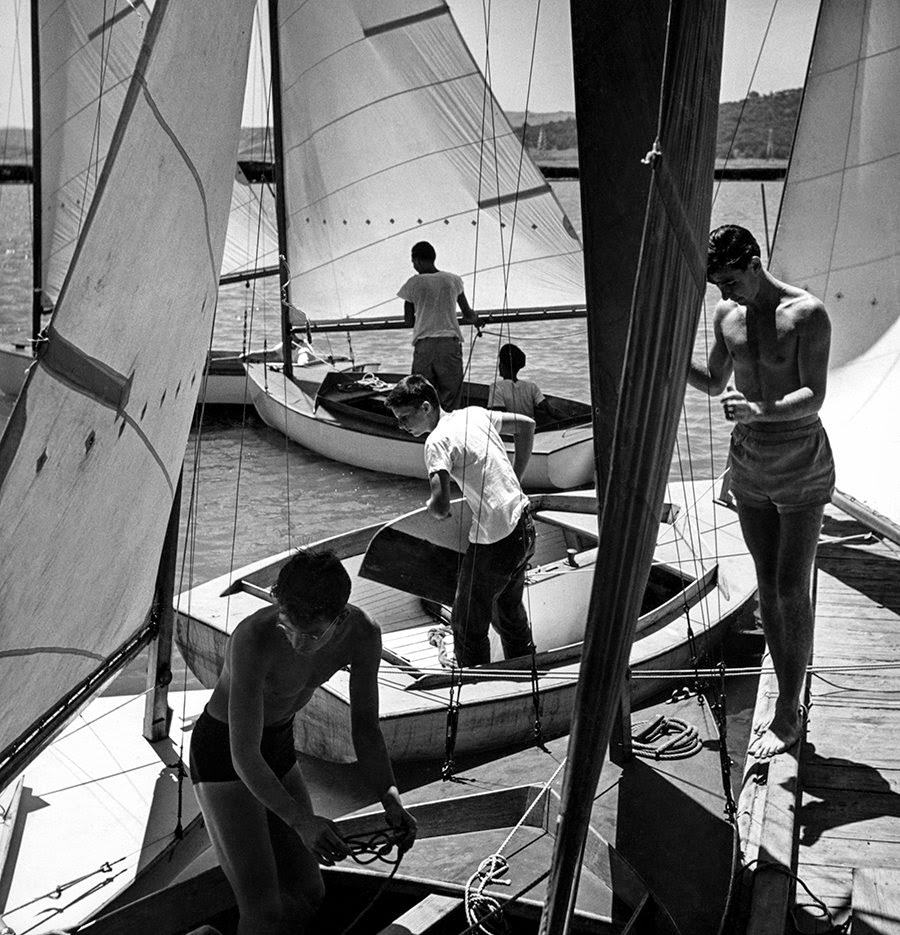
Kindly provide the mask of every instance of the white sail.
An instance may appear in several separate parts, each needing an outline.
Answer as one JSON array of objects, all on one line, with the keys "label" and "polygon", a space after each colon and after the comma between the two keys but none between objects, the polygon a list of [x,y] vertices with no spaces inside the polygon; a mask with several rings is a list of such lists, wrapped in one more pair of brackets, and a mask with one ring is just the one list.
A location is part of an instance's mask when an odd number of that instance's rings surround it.
[{"label": "white sail", "polygon": [[56,302],[96,188],[136,62],[153,4],[152,0],[115,5],[99,4],[91,0],[33,0],[38,6],[41,150],[39,154],[41,175],[42,283],[45,299],[51,306]]},{"label": "white sail", "polygon": [[824,0],[815,36],[812,57],[770,265],[775,276],[804,287],[823,300],[831,318],[833,332],[827,395],[822,415],[835,452],[838,489],[894,523],[900,523],[900,420],[897,415],[900,383],[900,109],[897,104],[900,81],[900,8],[896,0]]},{"label": "white sail", "polygon": [[[98,3],[94,0],[32,0],[38,4],[41,152],[42,286],[46,303],[52,306],[56,301],[97,186],[155,0],[129,0],[114,4]],[[228,274],[278,263],[273,199],[258,185],[249,186],[238,171],[234,183],[231,215],[222,272]]]},{"label": "white sail", "polygon": [[470,301],[482,308],[584,305],[581,243],[537,167],[528,158],[469,52],[445,3],[440,0],[290,0],[279,4],[285,193],[292,302],[313,318],[380,317],[399,311],[396,291],[412,270],[408,256],[415,241],[428,240],[436,246],[438,267],[462,274]]},{"label": "white sail", "polygon": [[43,354],[30,372],[0,446],[0,523],[5,537],[0,562],[0,742],[2,750],[142,625],[151,599],[163,537],[181,465],[210,337],[237,150],[253,1],[157,0],[102,176],[56,308]]}]

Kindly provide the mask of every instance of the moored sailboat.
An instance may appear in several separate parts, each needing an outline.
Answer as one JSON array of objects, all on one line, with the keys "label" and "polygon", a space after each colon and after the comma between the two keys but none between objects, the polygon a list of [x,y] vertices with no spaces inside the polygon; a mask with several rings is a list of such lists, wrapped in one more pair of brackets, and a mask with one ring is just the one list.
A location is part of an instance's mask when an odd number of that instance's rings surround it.
[{"label": "moored sailboat", "polygon": [[[0,785],[6,787],[26,770],[23,786],[31,795],[28,768],[71,718],[143,647],[151,644],[160,658],[152,678],[162,684],[171,673],[157,637],[170,599],[177,528],[179,475],[210,339],[231,195],[253,9],[252,0],[210,6],[157,0],[127,83],[96,188],[79,233],[38,358],[31,367],[0,442],[0,518],[5,534],[0,560],[0,691],[4,715],[0,729]],[[116,853],[117,869],[76,897],[67,918],[73,922],[99,907],[146,862],[175,856],[182,837],[174,821],[163,831],[152,823],[159,792],[177,776],[178,753],[164,762],[144,741],[137,766],[157,765],[160,789],[126,799],[128,854]],[[5,892],[50,893],[63,879],[48,880],[58,859],[78,862],[78,850],[56,851],[65,819],[65,789],[41,786],[42,800],[21,799],[15,835],[46,834],[39,847],[13,846],[4,873]],[[91,780],[110,760],[82,761],[83,808],[93,798]],[[26,903],[20,928],[35,928],[48,918],[46,904]],[[165,704],[153,711],[146,732],[160,741],[168,734]],[[120,746],[109,717],[90,729],[111,751]],[[49,823],[28,819],[37,808],[54,817]],[[198,310],[192,315],[174,314],[187,305]],[[65,737],[57,755],[67,759]],[[53,907],[49,919],[63,923]]]},{"label": "moored sailboat", "polygon": [[[510,125],[468,49],[446,4],[409,0],[386,9],[344,1],[338,4],[279,3],[270,11],[276,187],[282,297],[282,344],[290,344],[296,323],[299,330],[359,330],[402,326],[402,318],[388,312],[401,306],[389,270],[405,270],[410,247],[418,240],[433,240],[441,267],[461,274],[468,295],[487,322],[583,316],[581,245],[571,223]],[[423,476],[421,445],[397,431],[377,389],[358,384],[359,373],[329,384],[312,382],[289,363],[247,366],[255,409],[266,423],[311,450],[348,464],[409,476]],[[570,400],[556,400],[562,418],[540,420],[526,487],[564,489],[592,483],[590,407]],[[462,395],[475,405],[487,401],[488,386],[467,383]],[[375,373],[379,387],[396,379],[396,375]]]},{"label": "moored sailboat", "polygon": [[[33,182],[33,280],[30,340],[0,343],[0,391],[16,397],[37,354],[43,328],[57,301],[98,184],[154,3],[127,4],[116,12],[83,0],[56,4],[33,0],[28,5],[31,18]],[[251,185],[239,170],[233,173],[232,202],[221,276],[230,283],[254,275],[256,263],[274,263],[277,251],[271,199],[263,188]],[[211,348],[199,400],[209,405],[239,405],[248,400],[241,348]],[[247,232],[253,230],[251,251]]]}]

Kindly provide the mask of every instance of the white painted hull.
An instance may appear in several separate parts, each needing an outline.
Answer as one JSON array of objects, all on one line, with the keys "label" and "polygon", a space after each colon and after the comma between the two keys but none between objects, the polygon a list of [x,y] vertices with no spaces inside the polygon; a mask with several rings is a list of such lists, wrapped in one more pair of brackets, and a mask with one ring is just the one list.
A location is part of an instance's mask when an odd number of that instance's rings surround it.
[{"label": "white painted hull", "polygon": [[[722,639],[729,622],[746,608],[755,591],[755,574],[732,511],[713,502],[713,481],[689,485],[685,499],[670,491],[670,501],[682,505],[677,527],[661,524],[655,559],[694,575],[701,560],[708,567],[716,544],[720,553],[719,582],[689,613],[698,651],[707,651]],[[227,598],[220,596],[232,583],[248,578],[271,579],[287,552],[194,588],[179,599],[180,610],[177,639],[188,665],[205,686],[214,684],[223,660],[228,635],[242,618],[263,606],[263,599],[239,588]],[[443,757],[449,687],[410,688],[416,676],[383,660],[380,677],[380,721],[391,756],[398,761]],[[413,596],[360,579],[357,573],[367,541],[378,527],[372,527],[351,541],[342,536],[319,543],[337,549],[353,579],[352,601],[369,610],[382,627],[385,648],[409,661],[421,671],[440,672],[436,649],[428,644],[427,631],[436,625]],[[463,685],[456,751],[461,755],[529,742],[535,717],[529,680],[487,679]],[[529,577],[525,598],[539,651],[581,640],[593,574],[594,549],[580,550],[577,569],[536,556],[541,568]],[[337,672],[295,718],[295,741],[299,751],[327,760],[346,761],[354,759],[349,726],[349,673]],[[656,627],[647,624],[650,614],[642,616],[631,654],[633,703],[640,702],[667,684],[659,678],[640,678],[640,672],[683,668],[692,665],[686,618],[680,610],[671,622]],[[542,729],[547,739],[567,732],[580,667],[576,656],[541,679]],[[555,515],[544,510],[537,517],[568,526],[567,536],[596,529],[596,517],[586,513],[573,523],[572,514]]]},{"label": "white painted hull", "polygon": [[[265,364],[252,364],[247,367],[253,404],[262,420],[300,445],[335,461],[371,470],[404,476],[426,478],[421,439],[405,439],[378,435],[362,426],[348,424],[321,407],[315,408],[317,385],[298,373],[300,384],[285,380],[279,369],[267,368]],[[523,486],[530,490],[566,490],[593,483],[593,447],[591,426],[577,426],[568,429],[536,434],[531,458],[523,479]],[[512,460],[513,448],[511,442],[506,448]]]}]

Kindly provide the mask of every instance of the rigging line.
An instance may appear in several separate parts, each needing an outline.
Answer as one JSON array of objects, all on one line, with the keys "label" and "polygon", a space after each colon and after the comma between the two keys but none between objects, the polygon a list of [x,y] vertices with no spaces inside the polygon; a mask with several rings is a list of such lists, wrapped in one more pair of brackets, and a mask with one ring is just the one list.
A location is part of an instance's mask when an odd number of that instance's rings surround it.
[{"label": "rigging line", "polygon": [[[24,128],[27,123],[25,94],[26,80],[24,73],[24,64],[19,32],[20,22],[23,18],[21,14],[22,2],[17,2],[13,10],[13,28],[14,32],[13,55],[11,65],[9,91],[6,112],[10,119],[12,115],[12,105],[13,89],[15,85],[16,68],[18,67],[18,80],[23,131],[23,144],[28,143]],[[4,131],[3,154],[5,158],[9,152],[9,141],[12,129],[12,121],[8,118]],[[27,201],[29,216],[33,216],[32,193],[32,186],[27,186]],[[32,166],[36,165],[33,151],[31,157]],[[28,154],[27,144],[24,149],[26,157]]]},{"label": "rigging line", "polygon": [[[101,116],[105,87],[105,79],[112,42],[110,33],[112,26],[109,30],[103,29],[100,34],[100,49],[99,86],[94,117],[94,124],[88,156],[88,164],[85,173],[77,223],[75,242],[80,237],[89,200],[88,195],[89,186],[93,183],[93,189],[95,193],[99,174],[98,165],[101,155],[100,150]],[[116,17],[116,5],[114,1],[112,18],[107,14],[108,4],[104,0],[102,22],[114,22]],[[94,171],[93,181],[90,176],[92,167]]]},{"label": "rigging line", "polygon": [[[767,40],[768,35],[772,25],[779,0],[774,0],[748,84],[746,92],[742,101],[741,105],[724,160],[723,168],[727,167],[741,124],[743,117]],[[716,202],[725,173],[721,172],[713,191],[713,204]]]},{"label": "rigging line", "polygon": [[[244,365],[243,394],[234,506],[232,522],[232,532],[229,555],[229,572],[233,571],[235,562],[240,496],[248,417],[247,392],[250,380],[248,368]],[[263,142],[264,151],[268,151],[271,141],[270,127],[271,119],[272,87],[268,84],[266,92],[265,128]],[[257,281],[254,280],[250,292],[249,334],[245,342],[247,351],[253,335],[254,313],[256,307],[257,289]],[[256,254],[258,258],[262,234],[262,225],[263,209],[262,198],[258,198],[258,205],[256,239]],[[262,61],[263,39],[259,4],[255,12],[260,48],[260,56]],[[232,593],[229,589],[225,604],[225,629],[227,635],[229,624]],[[283,359],[285,353],[292,354],[292,347],[281,351]],[[247,312],[245,306],[244,321],[245,332],[247,329]],[[263,314],[265,333],[265,310]]]}]

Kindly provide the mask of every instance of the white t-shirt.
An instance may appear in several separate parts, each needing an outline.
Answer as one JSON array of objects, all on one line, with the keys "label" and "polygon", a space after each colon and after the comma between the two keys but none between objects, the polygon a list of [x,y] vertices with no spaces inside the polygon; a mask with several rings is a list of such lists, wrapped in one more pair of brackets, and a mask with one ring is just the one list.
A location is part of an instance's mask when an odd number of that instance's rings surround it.
[{"label": "white t-shirt", "polygon": [[413,304],[415,309],[415,319],[412,340],[413,345],[421,338],[432,337],[455,337],[462,341],[462,336],[457,317],[457,298],[465,291],[462,279],[456,274],[439,270],[433,273],[416,274],[406,281],[397,294],[400,298]]},{"label": "white t-shirt", "polygon": [[469,537],[470,541],[482,544],[494,543],[508,536],[514,529],[528,500],[522,491],[499,434],[503,413],[489,411],[480,407],[468,407],[442,414],[437,425],[425,440],[425,463],[429,476],[439,470],[446,470],[460,489],[474,516]]},{"label": "white t-shirt", "polygon": [[545,399],[536,383],[526,380],[513,381],[509,379],[499,379],[490,388],[488,406],[503,406],[507,412],[519,414],[534,418],[535,407]]}]

